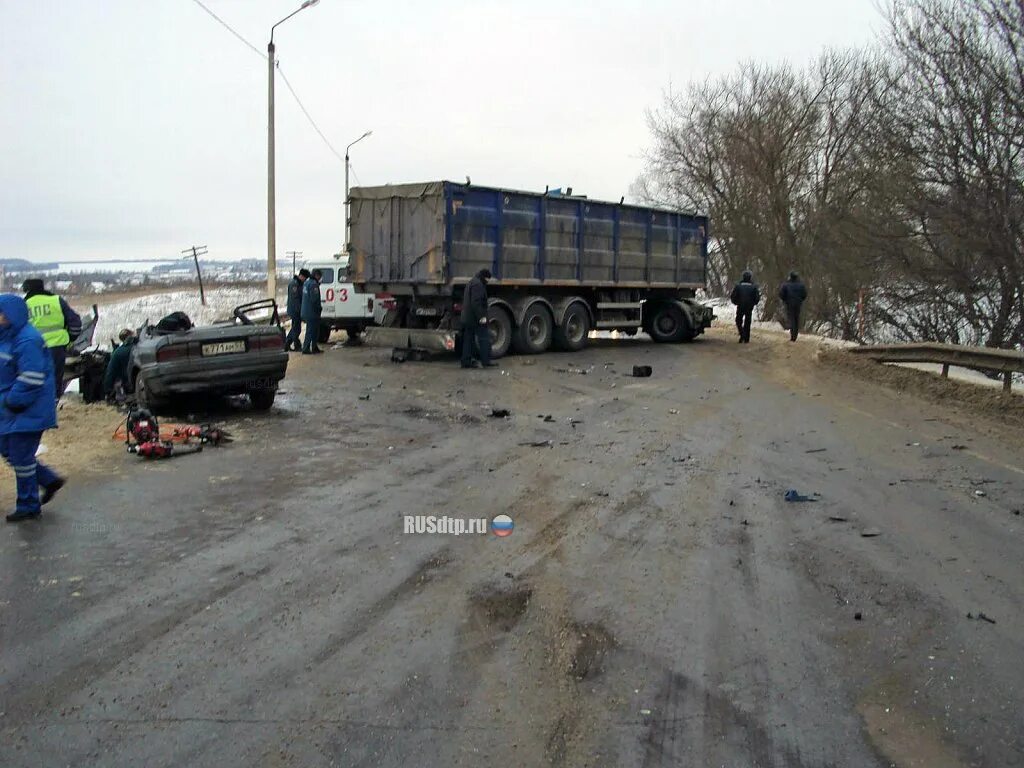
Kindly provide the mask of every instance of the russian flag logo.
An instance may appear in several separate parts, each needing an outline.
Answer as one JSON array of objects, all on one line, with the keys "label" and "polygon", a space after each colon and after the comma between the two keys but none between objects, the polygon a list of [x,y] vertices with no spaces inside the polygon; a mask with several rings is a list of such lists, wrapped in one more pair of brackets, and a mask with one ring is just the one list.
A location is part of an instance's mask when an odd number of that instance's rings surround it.
[{"label": "russian flag logo", "polygon": [[513,532],[514,526],[512,518],[504,513],[493,518],[491,522],[491,528],[493,533],[499,537],[504,537],[508,536]]}]

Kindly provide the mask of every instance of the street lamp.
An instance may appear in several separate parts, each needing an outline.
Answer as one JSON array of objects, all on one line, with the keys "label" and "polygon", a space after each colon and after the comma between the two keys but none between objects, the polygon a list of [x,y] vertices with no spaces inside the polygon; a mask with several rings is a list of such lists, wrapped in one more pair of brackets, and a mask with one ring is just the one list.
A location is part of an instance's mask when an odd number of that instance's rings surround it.
[{"label": "street lamp", "polygon": [[350,240],[350,212],[349,189],[349,149],[360,141],[372,135],[372,130],[364,132],[361,136],[350,143],[346,146],[345,155],[345,249],[347,253]]},{"label": "street lamp", "polygon": [[269,297],[276,299],[276,221],[275,198],[275,168],[274,85],[275,49],[273,38],[275,28],[301,11],[317,4],[320,0],[305,0],[300,7],[272,26],[268,48],[268,193],[268,219],[267,228],[268,232],[267,255],[267,288]]}]

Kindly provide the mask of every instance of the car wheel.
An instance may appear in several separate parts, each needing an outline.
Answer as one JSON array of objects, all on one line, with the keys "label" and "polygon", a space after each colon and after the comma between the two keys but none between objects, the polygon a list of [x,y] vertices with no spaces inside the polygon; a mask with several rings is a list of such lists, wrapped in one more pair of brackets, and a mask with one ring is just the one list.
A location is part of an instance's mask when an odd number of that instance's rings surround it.
[{"label": "car wheel", "polygon": [[144,375],[140,374],[136,378],[134,390],[136,401],[139,406],[155,413],[166,406],[166,401],[153,395],[148,385]]},{"label": "car wheel", "polygon": [[269,410],[275,401],[276,393],[276,389],[262,389],[249,392],[250,401],[254,410],[263,411]]},{"label": "car wheel", "polygon": [[329,340],[332,330],[332,326],[322,323],[318,327],[318,342],[325,345]]}]

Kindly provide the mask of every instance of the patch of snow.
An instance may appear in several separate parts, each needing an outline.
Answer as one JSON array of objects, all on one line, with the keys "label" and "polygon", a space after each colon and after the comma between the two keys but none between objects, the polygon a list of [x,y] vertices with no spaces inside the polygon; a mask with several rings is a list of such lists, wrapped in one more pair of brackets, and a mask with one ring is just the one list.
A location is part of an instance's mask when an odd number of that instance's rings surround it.
[{"label": "patch of snow", "polygon": [[257,287],[217,288],[206,292],[207,305],[202,306],[197,290],[176,291],[143,295],[99,307],[99,321],[94,340],[96,344],[104,348],[110,348],[110,339],[115,339],[122,328],[136,330],[146,323],[155,324],[163,317],[177,311],[185,312],[195,325],[207,325],[219,320],[229,319],[235,306],[265,298],[265,292]]}]

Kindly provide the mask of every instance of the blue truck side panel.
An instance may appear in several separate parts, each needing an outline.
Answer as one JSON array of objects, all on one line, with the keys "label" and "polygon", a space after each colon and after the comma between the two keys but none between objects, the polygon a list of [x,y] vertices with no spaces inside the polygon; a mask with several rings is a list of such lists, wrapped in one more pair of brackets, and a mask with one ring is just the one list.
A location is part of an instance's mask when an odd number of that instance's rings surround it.
[{"label": "blue truck side panel", "polygon": [[352,239],[353,271],[356,282],[449,284],[465,282],[482,268],[489,268],[496,279],[506,284],[702,287],[706,276],[708,222],[705,216],[629,205],[445,182],[352,189]]}]

